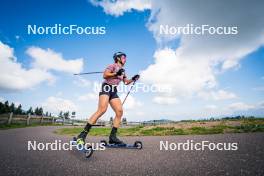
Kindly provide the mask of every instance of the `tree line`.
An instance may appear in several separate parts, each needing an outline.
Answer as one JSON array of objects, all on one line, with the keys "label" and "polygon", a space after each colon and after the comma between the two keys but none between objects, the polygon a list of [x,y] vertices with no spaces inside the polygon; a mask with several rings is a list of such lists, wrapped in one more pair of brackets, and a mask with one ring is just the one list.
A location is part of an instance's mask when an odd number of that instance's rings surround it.
[{"label": "tree line", "polygon": [[[49,117],[53,116],[52,115],[51,113],[47,111],[45,113],[42,107],[36,107],[34,110],[31,106],[28,110],[24,110],[23,111],[22,106],[20,103],[17,107],[13,102],[11,103],[8,102],[10,101],[6,101],[3,103],[4,102],[0,102],[0,114],[10,113],[12,112],[17,115],[27,115],[27,114],[43,116],[42,115]],[[65,112],[62,112],[62,111],[57,115],[61,118],[69,119],[70,117],[70,113],[69,111]]]},{"label": "tree line", "polygon": [[7,101],[3,102],[5,103],[0,102],[0,114],[10,113],[13,112],[14,114],[21,115],[25,115],[29,114],[34,115],[39,115],[52,116],[50,115],[52,114],[47,111],[44,114],[44,111],[42,107],[36,107],[34,110],[31,106],[28,110],[24,110],[23,111],[22,106],[20,103],[17,107],[13,102],[11,103],[10,103]]}]

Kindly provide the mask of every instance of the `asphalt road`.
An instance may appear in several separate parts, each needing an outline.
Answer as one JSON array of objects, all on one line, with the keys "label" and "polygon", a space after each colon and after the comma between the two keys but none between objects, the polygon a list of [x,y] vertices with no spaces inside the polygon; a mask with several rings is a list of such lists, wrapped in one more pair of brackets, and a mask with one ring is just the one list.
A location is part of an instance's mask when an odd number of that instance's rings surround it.
[{"label": "asphalt road", "polygon": [[[68,136],[62,136],[52,133],[57,127],[30,127],[28,128],[6,130],[0,130],[0,175],[60,175],[154,175],[264,175],[264,133],[232,134],[206,135],[182,136],[148,137],[130,137],[122,138],[127,142],[133,142],[140,139],[144,145],[143,150],[119,149],[107,149],[103,151],[95,151],[90,159],[86,159],[83,154],[75,150],[71,151],[37,151],[27,150],[28,144],[28,140],[40,142],[53,142],[60,139],[63,142],[67,142],[72,138]],[[160,141],[167,141],[170,143],[176,143],[185,142],[189,139],[197,143],[203,141],[208,141],[216,143],[223,142],[238,143],[238,151],[211,151],[207,149],[203,151],[188,151],[178,150],[160,151]],[[103,138],[99,137],[90,137],[89,141],[94,142],[98,142]]]}]

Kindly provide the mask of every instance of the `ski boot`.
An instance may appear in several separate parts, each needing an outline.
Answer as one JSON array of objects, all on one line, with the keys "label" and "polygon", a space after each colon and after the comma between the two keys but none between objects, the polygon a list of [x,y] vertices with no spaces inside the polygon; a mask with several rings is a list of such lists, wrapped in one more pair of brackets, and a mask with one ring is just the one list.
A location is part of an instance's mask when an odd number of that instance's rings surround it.
[{"label": "ski boot", "polygon": [[87,135],[87,132],[86,131],[82,131],[78,136],[76,139],[77,146],[78,145],[84,145],[85,143],[85,139]]},{"label": "ski boot", "polygon": [[114,135],[115,136],[110,136],[109,139],[109,144],[120,145],[126,145],[124,142],[119,139]]}]

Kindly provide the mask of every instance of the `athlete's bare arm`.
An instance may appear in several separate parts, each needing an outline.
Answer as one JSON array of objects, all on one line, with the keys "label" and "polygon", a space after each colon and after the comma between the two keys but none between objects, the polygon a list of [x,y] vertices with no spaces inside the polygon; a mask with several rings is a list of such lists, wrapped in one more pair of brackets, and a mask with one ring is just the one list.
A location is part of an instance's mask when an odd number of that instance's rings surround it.
[{"label": "athlete's bare arm", "polygon": [[105,70],[103,74],[103,78],[105,79],[112,78],[116,76],[116,73],[112,73],[111,71],[107,70]]}]

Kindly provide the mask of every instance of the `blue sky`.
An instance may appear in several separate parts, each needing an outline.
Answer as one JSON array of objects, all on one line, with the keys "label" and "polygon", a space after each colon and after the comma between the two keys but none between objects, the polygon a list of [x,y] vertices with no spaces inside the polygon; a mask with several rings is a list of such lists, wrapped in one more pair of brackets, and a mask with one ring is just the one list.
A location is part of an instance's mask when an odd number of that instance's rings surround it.
[{"label": "blue sky", "polygon": [[[193,22],[195,15],[191,14],[186,17],[187,21],[172,21],[179,15],[169,10],[170,5],[167,1],[163,4],[147,1],[145,3],[152,3],[150,8],[148,4],[128,5],[120,9],[121,13],[112,10],[118,2],[102,4],[83,0],[73,1],[2,1],[0,8],[0,40],[3,45],[13,49],[13,55],[17,58],[16,63],[20,64],[23,69],[27,71],[36,67],[34,63],[38,58],[34,58],[27,52],[31,47],[39,48],[46,52],[48,48],[57,53],[61,53],[65,62],[82,58],[82,67],[80,71],[100,71],[113,62],[112,56],[115,51],[123,51],[127,53],[128,59],[126,66],[126,71],[129,76],[139,73],[143,73],[141,83],[161,85],[168,84],[172,85],[173,92],[168,94],[156,93],[147,93],[139,92],[133,93],[125,110],[125,116],[130,120],[145,120],[165,118],[174,120],[202,118],[241,114],[263,116],[264,100],[263,92],[264,88],[264,50],[262,41],[255,42],[258,37],[258,33],[247,38],[243,29],[243,24],[234,18],[242,32],[235,38],[226,40],[232,40],[229,48],[228,43],[224,45],[219,44],[214,40],[207,36],[200,39],[186,37],[181,35],[167,39],[155,35],[155,31],[158,24],[162,24],[163,20],[168,24],[179,25],[183,23]],[[96,109],[97,101],[96,93],[92,91],[92,85],[94,81],[102,81],[101,75],[92,75],[79,77],[73,76],[73,72],[67,69],[47,68],[42,72],[50,75],[57,80],[50,82],[46,78],[33,85],[27,85],[23,88],[9,87],[1,80],[0,96],[2,101],[7,100],[23,104],[24,109],[39,106],[56,114],[58,109],[62,108],[76,109],[78,118],[86,118]],[[75,24],[79,26],[106,26],[106,35],[53,35],[49,34],[41,35],[27,35],[27,24],[46,26],[52,26],[56,24],[68,25]],[[210,50],[216,50],[216,54],[211,57],[227,57],[222,60],[217,60],[217,66],[212,66],[211,61],[205,49],[186,44],[199,41],[201,46],[209,40],[213,43]],[[204,57],[192,61],[188,58],[187,64],[183,59],[185,55],[180,58],[171,55],[172,51],[176,53],[181,46],[187,54],[192,53],[196,57],[195,51],[199,50]],[[209,70],[207,74],[212,76],[205,78],[204,73],[196,72],[195,62],[201,59]],[[217,69],[235,57],[229,52],[224,53],[220,50],[226,50],[231,47],[234,53],[239,52],[234,60],[236,64],[227,69]],[[158,6],[160,11],[157,17],[157,21],[149,22]],[[221,21],[217,11],[211,18]],[[103,119],[108,119],[113,113],[110,109]],[[194,77],[186,74],[186,68],[190,72],[194,71]],[[213,81],[215,86],[208,88],[208,82]],[[197,70],[202,71],[204,65],[200,66],[198,61]],[[185,70],[177,70],[178,66],[183,64]],[[251,42],[243,43],[243,36],[247,42],[252,40],[253,45],[248,46]],[[253,27],[246,30],[248,34],[255,29]],[[172,57],[172,62],[166,61],[166,57]],[[205,22],[210,24],[210,19],[203,18]],[[179,84],[186,76],[186,80],[183,85]],[[234,11],[235,15],[239,16],[240,11]],[[162,18],[170,13],[169,19]],[[196,80],[203,80],[197,86]],[[63,105],[56,108],[56,103]],[[167,70],[171,70],[171,74],[167,74]],[[231,43],[236,40],[241,42]],[[28,78],[28,84],[32,81]],[[5,67],[3,62],[1,67]],[[14,73],[10,69],[10,74]],[[181,78],[176,77],[181,74]],[[0,79],[4,80],[4,75]],[[206,61],[202,58],[208,58]]]}]

